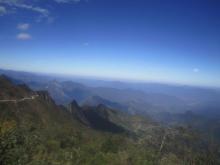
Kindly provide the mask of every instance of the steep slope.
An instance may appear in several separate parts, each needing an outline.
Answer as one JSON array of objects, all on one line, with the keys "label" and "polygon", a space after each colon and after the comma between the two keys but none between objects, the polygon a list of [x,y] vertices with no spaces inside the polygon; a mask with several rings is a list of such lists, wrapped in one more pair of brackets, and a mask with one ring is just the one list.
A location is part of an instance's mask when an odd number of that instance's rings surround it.
[{"label": "steep slope", "polygon": [[144,132],[146,134],[150,127],[150,130],[155,129],[155,131],[158,127],[158,125],[149,118],[136,115],[131,115],[126,113],[122,111],[116,110],[105,105],[104,104],[100,104],[92,106],[84,105],[81,107],[78,105],[76,101],[72,101],[68,106],[68,111],[82,123],[89,127],[93,128],[98,130],[111,132],[114,133],[124,133],[132,135],[139,136]]},{"label": "steep slope", "polygon": [[103,105],[93,106],[94,107],[88,106],[80,107],[77,103],[76,101],[72,101],[68,106],[68,110],[72,115],[72,116],[85,125],[89,127],[93,128],[97,130],[110,132],[115,133],[121,133],[126,132],[125,128],[124,128],[118,123],[110,119],[113,118],[117,118],[117,112],[108,108]]},{"label": "steep slope", "polygon": [[[74,164],[79,165],[83,164],[88,165],[109,165],[113,164],[136,165],[148,164],[157,165],[165,165],[176,164],[180,165],[189,164],[198,164],[202,165],[213,164],[219,164],[219,145],[207,145],[207,141],[202,141],[196,131],[183,127],[171,128],[163,127],[140,117],[127,115],[102,105],[95,107],[80,107],[73,100],[68,109],[62,106],[57,106],[47,92],[33,92],[25,86],[17,86],[10,82],[6,77],[2,76],[0,79],[1,95],[0,100],[4,100],[0,105],[0,165],[35,165],[40,164],[65,165]],[[131,138],[129,134],[123,132],[131,131],[135,132],[136,138]]]},{"label": "steep slope", "polygon": [[73,118],[77,119],[78,120],[84,124],[88,126],[90,125],[89,121],[88,121],[83,112],[81,108],[82,107],[79,107],[78,103],[74,100],[68,105],[67,110],[69,111]]},{"label": "steep slope", "polygon": [[99,130],[104,131],[109,131],[114,133],[118,133],[125,132],[127,131],[116,122],[113,122],[110,117],[116,117],[116,115],[113,115],[117,113],[117,112],[106,108],[104,105],[99,105],[96,107],[83,107],[83,114],[84,114],[86,118],[89,122],[91,126],[92,127]]},{"label": "steep slope", "polygon": [[[4,165],[29,164],[34,164],[38,163],[43,164],[47,162],[54,164],[57,160],[54,156],[61,155],[61,149],[66,147],[66,144],[71,145],[79,143],[80,138],[77,139],[78,134],[84,129],[84,126],[78,122],[64,109],[57,106],[47,92],[44,91],[40,92],[33,92],[25,86],[17,86],[11,83],[8,78],[4,76],[0,76],[0,125],[0,164]],[[70,138],[74,136],[74,140]],[[50,160],[53,156],[54,160]],[[36,95],[39,97],[32,97]]]},{"label": "steep slope", "polygon": [[26,97],[36,94],[36,93],[32,91],[25,85],[24,84],[16,86],[12,84],[10,78],[6,77],[8,76],[2,75],[0,77],[0,99],[2,100],[6,99],[4,100],[10,99],[14,99],[18,98],[17,99]]},{"label": "steep slope", "polygon": [[114,109],[108,107],[102,104],[100,104],[92,107],[88,106],[83,106],[82,109],[83,112],[88,121],[96,128],[105,130],[109,130],[112,126],[108,123],[114,124],[114,125],[119,127],[118,132],[125,132],[131,135],[141,136],[140,135],[140,133],[146,132],[150,129],[149,128],[153,129],[152,128],[156,130],[158,127],[158,125],[148,118],[139,116],[137,115],[131,115],[124,112],[118,111]]}]

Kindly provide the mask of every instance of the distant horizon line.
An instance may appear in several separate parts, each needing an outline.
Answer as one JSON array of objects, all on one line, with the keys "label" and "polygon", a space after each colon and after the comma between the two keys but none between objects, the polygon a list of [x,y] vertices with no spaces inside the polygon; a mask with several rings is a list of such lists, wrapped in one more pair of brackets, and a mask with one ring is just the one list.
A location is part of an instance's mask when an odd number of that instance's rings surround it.
[{"label": "distant horizon line", "polygon": [[[0,70],[16,72],[21,72],[25,73],[51,76],[58,76],[57,78],[73,78],[88,79],[96,81],[105,81],[112,82],[129,83],[135,83],[146,84],[148,83],[168,85],[177,86],[183,86],[196,87],[205,88],[220,89],[220,86],[214,86],[204,85],[194,84],[175,82],[162,81],[150,80],[141,80],[125,78],[120,79],[118,78],[113,77],[109,77],[90,75],[82,75],[63,73],[54,73],[50,72],[32,71],[22,70],[18,69],[4,68],[0,67]],[[53,77],[55,78],[57,77]]]}]

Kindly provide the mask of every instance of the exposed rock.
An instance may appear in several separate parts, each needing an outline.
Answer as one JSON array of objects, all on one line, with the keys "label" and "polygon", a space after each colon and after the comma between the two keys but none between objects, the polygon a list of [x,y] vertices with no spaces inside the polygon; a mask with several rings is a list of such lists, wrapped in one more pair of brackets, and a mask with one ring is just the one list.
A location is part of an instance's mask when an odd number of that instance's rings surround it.
[{"label": "exposed rock", "polygon": [[78,104],[74,99],[68,106],[67,110],[71,113],[73,117],[74,117],[84,124],[88,126],[90,125],[83,112],[81,108],[81,106],[80,108]]}]

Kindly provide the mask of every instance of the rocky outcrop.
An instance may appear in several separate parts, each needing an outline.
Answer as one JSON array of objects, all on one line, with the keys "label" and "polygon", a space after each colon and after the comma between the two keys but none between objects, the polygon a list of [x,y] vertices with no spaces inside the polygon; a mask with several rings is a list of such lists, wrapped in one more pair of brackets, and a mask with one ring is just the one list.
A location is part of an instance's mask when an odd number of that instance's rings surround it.
[{"label": "rocky outcrop", "polygon": [[70,114],[71,112],[71,115],[82,123],[88,126],[90,125],[90,124],[86,118],[84,114],[82,109],[81,108],[75,100],[73,100],[68,106],[67,110],[68,110]]},{"label": "rocky outcrop", "polygon": [[41,98],[48,103],[52,103],[55,104],[54,100],[53,100],[47,91],[37,91],[37,93],[39,96]]}]

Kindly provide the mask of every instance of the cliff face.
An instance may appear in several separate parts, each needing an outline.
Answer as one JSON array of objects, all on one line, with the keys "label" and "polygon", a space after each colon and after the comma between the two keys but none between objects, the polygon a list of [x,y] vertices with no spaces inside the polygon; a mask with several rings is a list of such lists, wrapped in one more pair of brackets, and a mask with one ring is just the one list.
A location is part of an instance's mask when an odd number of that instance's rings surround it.
[{"label": "cliff face", "polygon": [[66,116],[65,112],[58,107],[48,93],[49,92],[43,91],[35,92],[29,89],[29,87],[25,85],[16,85],[11,82],[8,78],[4,76],[0,76],[0,104],[0,121],[3,121],[7,119],[13,118],[13,120],[18,121],[18,125],[26,123],[28,125],[34,121],[36,126],[37,124],[42,125],[42,124],[47,127],[50,124],[59,122],[64,119],[68,121],[69,119],[64,116]]},{"label": "cliff face", "polygon": [[73,118],[75,118],[84,124],[88,126],[90,126],[90,124],[88,120],[86,118],[81,107],[79,107],[78,103],[74,100],[69,104],[67,109],[70,114],[71,114]]}]

